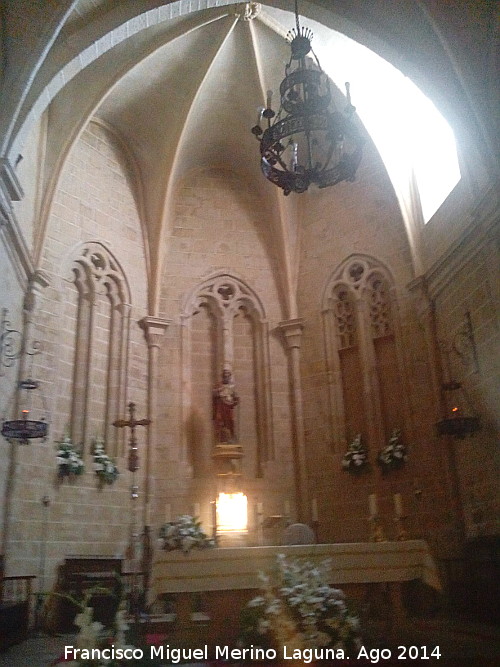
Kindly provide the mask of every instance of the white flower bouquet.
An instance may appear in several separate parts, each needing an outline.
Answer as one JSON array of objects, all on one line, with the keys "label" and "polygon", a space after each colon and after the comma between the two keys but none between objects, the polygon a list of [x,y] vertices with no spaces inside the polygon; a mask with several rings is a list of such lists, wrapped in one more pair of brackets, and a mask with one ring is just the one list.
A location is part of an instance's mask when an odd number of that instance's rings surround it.
[{"label": "white flower bouquet", "polygon": [[377,459],[377,461],[382,468],[386,470],[393,468],[399,468],[407,461],[407,450],[401,439],[401,431],[398,429],[394,429],[390,439],[388,445],[379,452]]},{"label": "white flower bouquet", "polygon": [[58,468],[58,474],[60,478],[72,475],[79,475],[83,473],[84,469],[84,464],[79,452],[75,451],[74,446],[69,436],[65,435],[62,440],[57,443],[58,447],[56,457]]},{"label": "white flower bouquet", "polygon": [[348,450],[344,455],[342,461],[342,468],[351,472],[359,472],[365,468],[368,462],[368,455],[366,449],[362,446],[361,439],[361,434],[357,434],[356,436],[350,444]]},{"label": "white flower bouquet", "polygon": [[114,461],[106,454],[103,440],[95,439],[93,445],[94,470],[99,479],[108,484],[112,484],[117,478],[119,474],[119,471]]},{"label": "white flower bouquet", "polygon": [[249,602],[242,615],[242,642],[246,645],[252,644],[263,648],[287,646],[290,650],[294,648],[340,648],[347,650],[360,647],[359,623],[358,618],[350,613],[347,607],[344,594],[341,590],[331,587],[327,582],[328,561],[315,565],[309,562],[289,561],[281,553],[277,558],[277,567],[274,576],[260,575],[262,583],[262,594]]},{"label": "white flower bouquet", "polygon": [[174,520],[163,525],[160,529],[159,536],[163,543],[163,549],[168,551],[179,550],[187,553],[193,549],[199,549],[215,547],[215,540],[207,536],[201,528],[201,523],[196,518],[189,515],[181,515]]}]

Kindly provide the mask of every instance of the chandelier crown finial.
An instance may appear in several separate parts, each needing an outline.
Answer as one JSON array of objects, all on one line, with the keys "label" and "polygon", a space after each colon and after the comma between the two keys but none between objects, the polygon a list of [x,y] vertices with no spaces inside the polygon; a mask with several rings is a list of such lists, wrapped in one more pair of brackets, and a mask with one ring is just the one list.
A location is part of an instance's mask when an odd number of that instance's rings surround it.
[{"label": "chandelier crown finial", "polygon": [[291,44],[291,60],[299,60],[305,57],[311,50],[311,43],[313,36],[313,32],[308,28],[299,28],[290,29],[287,35],[286,40]]}]

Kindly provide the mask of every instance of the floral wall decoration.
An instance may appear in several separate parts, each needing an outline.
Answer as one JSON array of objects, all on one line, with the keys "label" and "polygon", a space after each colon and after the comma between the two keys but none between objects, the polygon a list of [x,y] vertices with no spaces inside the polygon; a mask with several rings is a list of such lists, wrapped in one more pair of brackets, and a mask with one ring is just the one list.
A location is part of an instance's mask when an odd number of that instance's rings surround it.
[{"label": "floral wall decoration", "polygon": [[189,515],[181,515],[174,520],[165,524],[160,528],[159,537],[162,549],[169,551],[180,550],[187,554],[193,549],[199,549],[215,547],[215,540],[207,536],[201,527],[201,522]]},{"label": "floral wall decoration", "polygon": [[76,449],[69,436],[65,435],[62,440],[57,442],[58,446],[56,457],[56,460],[58,468],[58,476],[61,480],[66,477],[77,476],[81,475],[84,471],[84,464],[79,452]]},{"label": "floral wall decoration", "polygon": [[404,465],[408,457],[406,446],[403,444],[400,429],[394,429],[388,443],[388,445],[381,450],[378,455],[377,460],[383,471],[400,468]]},{"label": "floral wall decoration", "polygon": [[102,439],[95,439],[93,442],[93,449],[94,469],[95,473],[101,482],[111,484],[116,480],[119,474],[119,471],[114,461],[106,454],[104,442]]},{"label": "floral wall decoration", "polygon": [[366,450],[363,446],[361,440],[361,434],[357,434],[356,436],[350,444],[347,451],[344,455],[342,461],[342,468],[350,472],[355,473],[360,472],[366,469],[368,464],[368,455]]}]

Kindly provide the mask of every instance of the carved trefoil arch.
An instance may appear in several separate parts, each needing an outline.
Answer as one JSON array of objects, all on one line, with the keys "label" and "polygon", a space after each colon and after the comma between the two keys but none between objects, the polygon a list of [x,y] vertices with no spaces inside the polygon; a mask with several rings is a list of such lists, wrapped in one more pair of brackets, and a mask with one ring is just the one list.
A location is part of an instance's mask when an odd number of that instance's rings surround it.
[{"label": "carved trefoil arch", "polygon": [[73,372],[71,386],[70,433],[73,442],[85,446],[95,437],[102,437],[110,454],[115,456],[121,453],[119,445],[120,434],[111,425],[122,414],[126,401],[126,395],[131,299],[129,286],[124,273],[116,258],[101,242],[86,242],[75,249],[65,271],[66,280],[76,289]]},{"label": "carved trefoil arch", "polygon": [[341,263],[333,272],[324,290],[322,301],[322,308],[333,442],[343,447],[354,438],[358,432],[362,433],[365,442],[374,451],[383,446],[393,428],[403,428],[407,415],[405,399],[401,397],[401,387],[405,387],[400,341],[396,292],[392,275],[384,265],[374,258],[366,255],[352,255]]},{"label": "carved trefoil arch", "polygon": [[[214,361],[213,366],[216,376],[212,378],[213,385],[218,382],[223,368],[234,372],[235,360],[235,319],[242,314],[250,320],[252,329],[252,349],[255,406],[256,448],[255,457],[256,463],[255,476],[262,476],[265,462],[274,458],[270,377],[269,335],[268,324],[262,302],[252,288],[240,278],[228,271],[223,270],[213,273],[193,288],[185,298],[181,318],[181,331],[182,383],[183,389],[182,402],[183,424],[190,410],[192,393],[191,380],[193,367],[192,356],[192,333],[193,319],[202,309],[206,309],[213,319],[215,330]],[[182,449],[181,458],[186,460],[188,447],[185,432],[182,439]],[[236,385],[239,377],[234,377]]]}]

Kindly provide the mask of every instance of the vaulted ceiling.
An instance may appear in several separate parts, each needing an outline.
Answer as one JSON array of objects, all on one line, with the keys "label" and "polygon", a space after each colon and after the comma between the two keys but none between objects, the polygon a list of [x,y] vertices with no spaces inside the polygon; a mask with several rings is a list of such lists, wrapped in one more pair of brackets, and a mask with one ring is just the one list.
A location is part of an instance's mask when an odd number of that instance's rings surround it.
[{"label": "vaulted ceiling", "polygon": [[[267,88],[277,89],[290,53],[284,35],[294,24],[294,0],[270,0],[264,3],[235,3],[231,0],[180,0],[160,3],[156,0],[71,0],[58,2],[60,25],[43,51],[12,122],[11,133],[4,134],[13,163],[23,151],[30,131],[44,109],[48,108],[47,137],[39,219],[45,224],[60,171],[75,140],[92,116],[110,127],[119,137],[136,176],[136,194],[147,229],[151,259],[152,282],[157,282],[161,270],[160,241],[168,235],[169,208],[176,183],[192,169],[212,165],[235,169],[248,184],[259,191],[274,212],[274,233],[292,284],[293,280],[293,205],[263,179],[259,169],[258,146],[249,129],[255,124],[257,107],[264,103]],[[354,3],[348,0],[301,0],[298,6],[306,21],[314,18],[320,27],[314,39],[335,40],[335,29],[362,42],[400,67],[453,116],[454,102],[461,96],[460,108],[466,117],[467,111],[459,81],[437,33],[419,3],[412,0],[375,0],[369,3]],[[430,63],[440,62],[430,78],[425,75]],[[34,256],[41,253],[43,230]],[[460,128],[461,117],[452,117]]]}]

